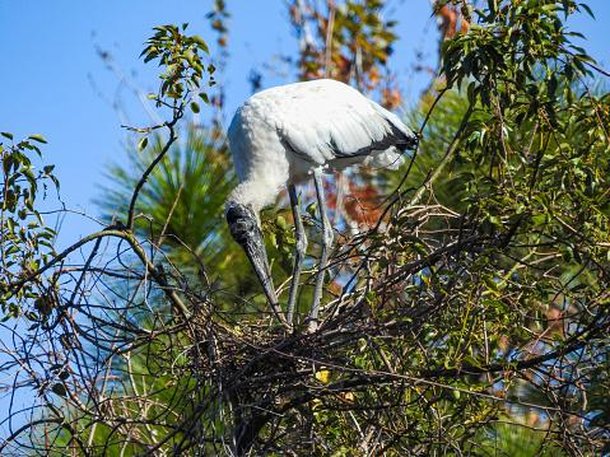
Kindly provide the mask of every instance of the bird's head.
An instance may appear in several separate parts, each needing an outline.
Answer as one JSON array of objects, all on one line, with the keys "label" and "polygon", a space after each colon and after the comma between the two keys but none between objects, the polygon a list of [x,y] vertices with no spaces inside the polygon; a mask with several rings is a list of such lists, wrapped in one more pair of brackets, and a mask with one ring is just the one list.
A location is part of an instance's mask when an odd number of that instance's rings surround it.
[{"label": "bird's head", "polygon": [[239,243],[244,250],[264,290],[265,295],[272,305],[278,304],[278,302],[272,279],[264,242],[257,215],[253,209],[248,205],[229,200],[225,209],[225,214],[229,228],[233,238]]}]

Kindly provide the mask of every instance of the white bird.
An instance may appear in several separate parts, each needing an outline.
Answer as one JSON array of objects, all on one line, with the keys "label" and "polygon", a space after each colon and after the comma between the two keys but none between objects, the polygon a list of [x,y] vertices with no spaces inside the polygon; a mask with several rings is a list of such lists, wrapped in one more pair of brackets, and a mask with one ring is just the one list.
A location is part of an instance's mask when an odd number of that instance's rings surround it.
[{"label": "white bird", "polygon": [[[333,239],[333,231],[325,210],[322,173],[330,169],[339,170],[353,164],[360,163],[366,166],[396,168],[402,163],[402,153],[417,146],[417,137],[398,117],[346,84],[333,80],[322,79],[270,88],[252,96],[236,111],[228,131],[229,144],[237,174],[240,182],[230,195],[225,205],[225,215],[233,237],[244,249],[262,285],[273,312],[286,327],[291,328],[302,261],[307,247],[307,241],[301,219],[295,184],[313,176],[323,229],[322,246],[311,309],[308,318],[308,328],[313,331],[317,328],[318,313],[329,249]],[[297,244],[286,317],[281,310],[273,284],[260,226],[259,213],[262,208],[274,202],[283,186],[287,186],[294,218]]]}]

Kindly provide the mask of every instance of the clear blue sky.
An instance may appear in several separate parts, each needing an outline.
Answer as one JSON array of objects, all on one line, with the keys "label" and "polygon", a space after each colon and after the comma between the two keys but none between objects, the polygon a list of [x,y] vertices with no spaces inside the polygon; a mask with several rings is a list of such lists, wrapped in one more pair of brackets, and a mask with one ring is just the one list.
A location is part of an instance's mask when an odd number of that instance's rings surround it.
[{"label": "clear blue sky", "polygon": [[[96,45],[111,52],[118,68],[135,87],[147,93],[156,86],[154,66],[144,66],[138,56],[153,26],[166,23],[191,23],[191,32],[213,41],[204,16],[211,8],[212,0],[181,0],[172,2],[153,0],[104,1],[97,0],[79,1],[56,0],[52,1],[0,0],[0,31],[1,69],[0,131],[12,131],[18,137],[33,133],[42,133],[50,142],[44,148],[46,162],[56,164],[56,172],[62,184],[61,196],[68,208],[80,210],[96,216],[96,208],[91,202],[98,194],[105,165],[124,156],[125,132],[119,127],[122,122],[112,104],[120,99],[132,125],[151,123],[136,96],[120,81],[118,75],[107,69],[95,51]],[[283,0],[228,0],[228,7],[233,16],[229,22],[231,31],[230,61],[222,83],[226,85],[228,112],[232,111],[249,93],[248,74],[253,67],[262,70],[265,64],[274,65],[277,54],[294,54],[296,44],[288,23]],[[420,51],[434,59],[437,39],[434,22],[430,17],[430,0],[393,0],[388,15],[399,21],[398,31],[402,38],[396,49],[395,69],[408,91],[407,98],[413,101],[429,78],[412,73],[416,52]],[[589,4],[597,15],[597,22],[585,17],[572,20],[570,26],[588,36],[590,40],[585,45],[604,66],[610,66],[610,41],[607,34],[610,21],[610,2],[606,0],[589,0]],[[63,223],[60,244],[64,246],[98,227],[81,217],[68,217]],[[265,75],[264,84],[269,85],[290,81],[294,75]],[[7,398],[0,393],[0,421],[6,410]],[[0,437],[5,434],[6,427],[0,427]],[[6,331],[0,331],[0,338],[6,337]]]}]

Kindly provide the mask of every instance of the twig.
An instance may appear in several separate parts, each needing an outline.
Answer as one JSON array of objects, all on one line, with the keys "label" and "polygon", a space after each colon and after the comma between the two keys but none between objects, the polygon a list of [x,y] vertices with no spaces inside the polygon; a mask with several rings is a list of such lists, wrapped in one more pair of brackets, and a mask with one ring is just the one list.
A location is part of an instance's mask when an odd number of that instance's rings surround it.
[{"label": "twig", "polygon": [[140,191],[150,175],[156,166],[163,158],[169,150],[171,146],[178,138],[175,132],[175,125],[182,115],[180,110],[175,115],[173,120],[165,125],[169,130],[170,134],[168,139],[160,153],[155,158],[144,172],[135,187],[128,210],[127,227],[132,231],[134,224],[134,215],[136,202]]},{"label": "twig", "polygon": [[62,261],[70,254],[92,241],[107,237],[114,237],[123,239],[128,242],[130,246],[155,281],[161,288],[172,303],[187,320],[191,314],[187,307],[164,277],[163,273],[152,264],[141,246],[131,231],[127,230],[113,228],[109,228],[91,234],[83,238],[57,255],[42,267],[26,276],[25,278],[15,283],[10,284],[8,288],[11,292],[16,293],[28,282],[39,276]]},{"label": "twig", "polygon": [[470,104],[463,118],[459,128],[456,132],[452,141],[445,153],[444,157],[430,176],[422,185],[414,195],[407,206],[410,207],[418,204],[426,191],[442,174],[447,166],[451,163],[454,158],[455,153],[458,148],[463,129],[469,120],[474,110],[474,106]]}]

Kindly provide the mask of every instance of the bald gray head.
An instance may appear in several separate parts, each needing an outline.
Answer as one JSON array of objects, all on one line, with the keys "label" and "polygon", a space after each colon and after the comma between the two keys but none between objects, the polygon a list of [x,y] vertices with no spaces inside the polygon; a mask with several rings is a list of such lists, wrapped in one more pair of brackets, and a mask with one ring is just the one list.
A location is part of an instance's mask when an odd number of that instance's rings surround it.
[{"label": "bald gray head", "polygon": [[233,201],[229,201],[226,206],[225,214],[232,236],[241,246],[244,250],[263,288],[265,294],[274,311],[276,311],[278,301],[273,284],[262,233],[260,229],[256,213],[247,205]]}]

